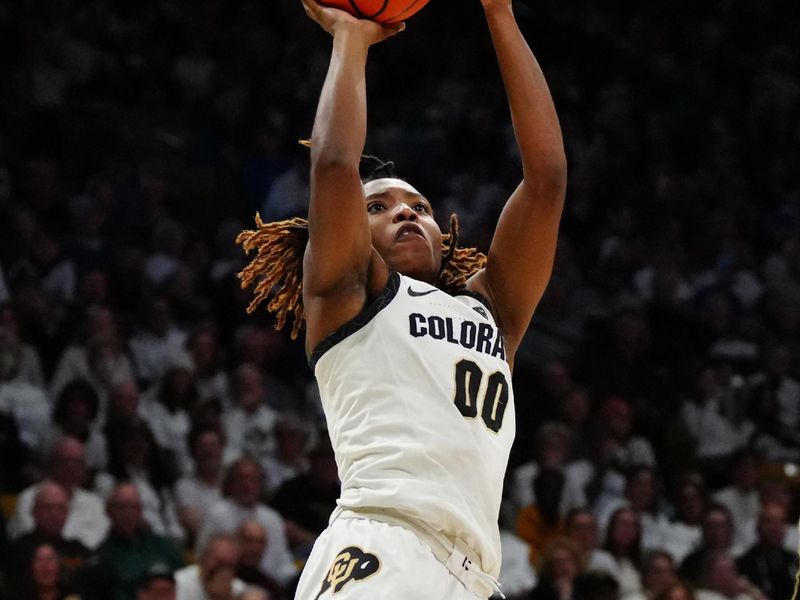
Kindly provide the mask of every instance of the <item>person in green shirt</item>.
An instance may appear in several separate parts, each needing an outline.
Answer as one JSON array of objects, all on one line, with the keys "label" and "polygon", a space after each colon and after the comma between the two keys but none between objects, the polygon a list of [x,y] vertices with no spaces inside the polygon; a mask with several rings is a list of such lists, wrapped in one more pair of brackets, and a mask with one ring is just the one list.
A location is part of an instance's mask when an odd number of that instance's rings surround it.
[{"label": "person in green shirt", "polygon": [[103,566],[113,590],[109,597],[115,600],[135,600],[137,584],[147,572],[159,564],[172,572],[183,566],[185,562],[178,548],[171,539],[152,533],[144,520],[141,500],[138,490],[133,484],[123,483],[115,487],[107,502],[107,512],[111,522],[111,528],[109,534],[98,550],[98,559]]}]

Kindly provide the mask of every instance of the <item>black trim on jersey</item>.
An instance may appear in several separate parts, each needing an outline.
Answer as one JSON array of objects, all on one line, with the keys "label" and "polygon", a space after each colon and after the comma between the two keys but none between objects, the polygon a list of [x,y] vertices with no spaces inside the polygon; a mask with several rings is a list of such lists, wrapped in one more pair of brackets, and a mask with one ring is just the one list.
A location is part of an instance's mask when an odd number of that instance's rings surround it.
[{"label": "black trim on jersey", "polygon": [[313,370],[321,357],[330,349],[365,326],[384,308],[395,298],[400,286],[400,273],[392,271],[385,286],[374,300],[365,306],[357,316],[341,326],[329,335],[314,349],[309,360],[309,365]]},{"label": "black trim on jersey", "polygon": [[477,292],[470,290],[465,289],[460,291],[456,295],[456,297],[464,295],[471,297],[476,300],[480,302],[488,311],[488,312],[494,316],[491,306],[487,298],[481,294]]}]

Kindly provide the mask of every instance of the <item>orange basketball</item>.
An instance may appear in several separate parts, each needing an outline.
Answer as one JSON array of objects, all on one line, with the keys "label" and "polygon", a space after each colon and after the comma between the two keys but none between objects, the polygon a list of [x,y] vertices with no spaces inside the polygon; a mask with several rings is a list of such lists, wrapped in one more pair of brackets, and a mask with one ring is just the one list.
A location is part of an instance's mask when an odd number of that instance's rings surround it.
[{"label": "orange basketball", "polygon": [[405,20],[419,11],[427,4],[429,0],[317,0],[318,4],[343,10],[359,18],[372,20],[382,24],[394,23]]}]

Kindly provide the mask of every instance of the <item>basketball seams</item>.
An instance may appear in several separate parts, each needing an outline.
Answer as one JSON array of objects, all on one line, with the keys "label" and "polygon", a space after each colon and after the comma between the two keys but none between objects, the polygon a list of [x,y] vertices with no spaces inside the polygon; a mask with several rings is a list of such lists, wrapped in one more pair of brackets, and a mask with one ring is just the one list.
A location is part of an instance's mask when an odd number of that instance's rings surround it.
[{"label": "basketball seams", "polygon": [[392,17],[390,21],[386,21],[386,23],[390,23],[401,19],[409,13],[417,5],[422,1],[422,5],[417,10],[421,9],[430,0],[413,0],[406,8],[401,11],[396,15]]},{"label": "basketball seams", "polygon": [[364,14],[360,8],[356,6],[356,0],[350,0],[350,3],[359,14],[364,15],[364,18],[370,19],[374,19],[379,16],[385,11],[389,4],[390,0],[383,0],[383,4],[376,13],[369,15]]},{"label": "basketball seams", "polygon": [[[388,10],[392,0],[382,0],[382,3],[375,13],[368,14],[363,7],[359,6],[359,0],[341,0],[337,2],[333,0],[316,0],[317,3],[323,6],[345,10],[344,4],[349,4],[352,13],[356,18],[374,20],[382,24],[389,24],[395,22],[408,15],[416,12],[426,4],[430,0],[411,0],[406,7],[402,9],[396,14],[384,20],[379,20],[378,17]],[[420,5],[415,9],[416,5]]]},{"label": "basketball seams", "polygon": [[[325,7],[334,8],[339,10],[343,10],[346,8],[341,5],[327,0],[315,0],[318,4]],[[349,3],[355,13],[354,17],[355,16],[362,19],[367,18],[361,11],[357,5],[354,0],[349,0]]]},{"label": "basketball seams", "polygon": [[367,18],[365,14],[361,11],[360,7],[356,4],[355,0],[349,0],[350,4],[353,8],[356,13],[356,15],[360,17],[361,18]]}]

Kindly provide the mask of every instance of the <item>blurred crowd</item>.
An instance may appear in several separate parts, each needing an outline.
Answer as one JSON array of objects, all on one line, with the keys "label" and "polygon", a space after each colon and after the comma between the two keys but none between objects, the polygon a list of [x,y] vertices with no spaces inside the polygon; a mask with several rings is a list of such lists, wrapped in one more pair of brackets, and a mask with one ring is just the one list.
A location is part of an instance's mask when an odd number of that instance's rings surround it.
[{"label": "blurred crowd", "polygon": [[[306,213],[308,153],[295,140],[309,135],[331,44],[295,2],[148,0],[130,5],[99,0],[11,0],[0,4],[0,533],[0,598],[280,600],[290,598],[302,564],[339,496],[336,466],[302,344],[275,330],[267,311],[245,315],[249,299],[234,276],[247,259],[232,241],[258,211],[269,221]],[[800,475],[800,6],[788,1],[720,0],[709,3],[557,0],[515,1],[519,20],[549,79],[564,131],[571,174],[554,276],[514,365],[518,426],[501,515],[506,596],[519,599],[789,599],[796,567]],[[370,131],[366,151],[395,161],[399,170],[431,199],[442,224],[458,212],[464,243],[486,250],[500,209],[520,176],[503,92],[478,1],[432,1],[400,36],[372,50],[369,68]]]}]

